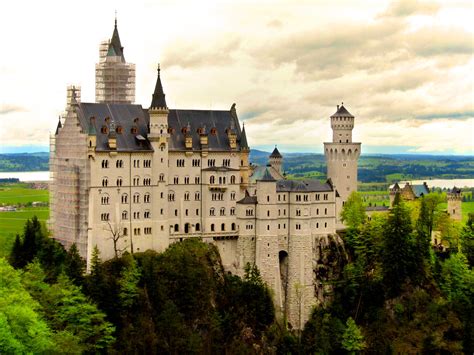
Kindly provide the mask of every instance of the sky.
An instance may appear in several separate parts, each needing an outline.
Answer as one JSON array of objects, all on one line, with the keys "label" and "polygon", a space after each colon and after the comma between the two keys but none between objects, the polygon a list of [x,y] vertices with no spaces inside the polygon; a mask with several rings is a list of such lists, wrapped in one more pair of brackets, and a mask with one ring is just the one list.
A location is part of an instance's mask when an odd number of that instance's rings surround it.
[{"label": "sky", "polygon": [[354,140],[363,142],[362,153],[474,154],[474,33],[472,1],[358,0],[191,1],[170,0],[100,1],[31,1],[0,2],[1,55],[0,60],[0,152],[48,150],[49,135],[55,130],[59,115],[65,110],[67,84],[81,85],[83,102],[94,102],[95,64],[99,59],[99,42],[111,38],[116,10],[119,30],[126,60],[136,64],[136,102],[148,108],[154,87],[157,64],[161,65],[161,74],[169,108],[229,109],[235,101],[240,120],[244,123],[251,148],[270,150],[276,143],[281,151],[322,153],[322,143],[331,139],[330,117],[341,102],[355,117]]}]

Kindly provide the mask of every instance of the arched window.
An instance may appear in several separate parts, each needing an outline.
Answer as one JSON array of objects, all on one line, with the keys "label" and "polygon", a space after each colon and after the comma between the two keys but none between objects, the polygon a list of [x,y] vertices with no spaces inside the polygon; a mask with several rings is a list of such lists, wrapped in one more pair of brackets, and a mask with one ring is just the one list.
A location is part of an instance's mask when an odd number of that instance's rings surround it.
[{"label": "arched window", "polygon": [[225,216],[225,209],[223,206],[220,210],[220,214],[221,216]]},{"label": "arched window", "polygon": [[128,218],[128,213],[127,211],[123,211],[122,214],[122,220],[127,220]]},{"label": "arched window", "polygon": [[151,197],[150,193],[145,193],[144,198],[144,203],[150,203]]},{"label": "arched window", "polygon": [[211,227],[211,231],[214,232],[215,230],[215,226],[213,223],[209,226]]},{"label": "arched window", "polygon": [[234,175],[232,175],[230,179],[230,183],[233,184],[235,184],[236,180],[236,179]]},{"label": "arched window", "polygon": [[102,181],[102,185],[103,187],[107,187],[108,185],[108,178],[106,177],[104,177]]},{"label": "arched window", "polygon": [[164,181],[164,178],[165,176],[162,172],[159,177],[159,181],[162,182]]},{"label": "arched window", "polygon": [[211,208],[209,214],[210,216],[214,216],[215,214],[215,208]]},{"label": "arched window", "polygon": [[123,195],[122,193],[121,200],[122,204],[124,204],[128,203],[128,195],[124,193]]},{"label": "arched window", "polygon": [[196,223],[195,228],[196,231],[200,231],[200,223]]},{"label": "arched window", "polygon": [[122,186],[122,183],[123,181],[121,177],[118,177],[116,183],[118,187]]},{"label": "arched window", "polygon": [[221,226],[221,231],[225,231],[225,223],[222,223]]},{"label": "arched window", "polygon": [[140,195],[139,193],[135,193],[133,197],[133,203],[140,203]]},{"label": "arched window", "polygon": [[236,230],[236,225],[237,224],[233,223],[231,225],[231,230],[234,231]]},{"label": "arched window", "polygon": [[210,176],[210,184],[215,184],[215,176]]},{"label": "arched window", "polygon": [[179,225],[177,224],[174,225],[174,230],[175,232],[179,232]]}]

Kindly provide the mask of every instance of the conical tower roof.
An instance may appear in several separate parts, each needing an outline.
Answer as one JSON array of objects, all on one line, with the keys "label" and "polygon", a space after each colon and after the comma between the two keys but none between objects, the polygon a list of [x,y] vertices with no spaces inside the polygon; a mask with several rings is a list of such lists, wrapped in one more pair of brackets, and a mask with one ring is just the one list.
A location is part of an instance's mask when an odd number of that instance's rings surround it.
[{"label": "conical tower roof", "polygon": [[122,57],[122,61],[125,62],[125,59],[123,54],[123,50],[124,48],[122,47],[118,31],[117,24],[117,19],[115,19],[115,24],[113,34],[110,42],[108,51],[107,56],[118,56]]},{"label": "conical tower roof", "polygon": [[164,91],[162,86],[160,74],[160,67],[158,64],[158,74],[154,92],[152,96],[152,101],[150,107],[153,108],[167,108]]},{"label": "conical tower roof", "polygon": [[337,111],[330,117],[349,117],[354,118],[354,116],[350,114],[346,108],[344,107],[343,102],[340,107],[338,104],[337,109]]},{"label": "conical tower roof", "polygon": [[270,156],[270,158],[282,158],[282,156],[276,146],[275,147],[273,151]]},{"label": "conical tower roof", "polygon": [[276,181],[271,174],[268,168],[266,168],[264,173],[262,179],[259,180],[261,181],[272,182]]},{"label": "conical tower roof", "polygon": [[245,126],[244,124],[241,132],[240,145],[241,149],[244,149],[249,150],[249,148],[246,135]]}]

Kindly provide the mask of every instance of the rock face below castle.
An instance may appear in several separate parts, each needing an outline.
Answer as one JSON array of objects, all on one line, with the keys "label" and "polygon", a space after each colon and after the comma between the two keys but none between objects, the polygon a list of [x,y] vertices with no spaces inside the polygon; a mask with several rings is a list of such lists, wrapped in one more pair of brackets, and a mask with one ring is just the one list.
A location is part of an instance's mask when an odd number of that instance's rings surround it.
[{"label": "rock face below castle", "polygon": [[[328,297],[330,289],[325,282],[336,276],[338,268],[333,266],[343,264],[344,254],[336,232],[340,208],[350,192],[356,188],[357,157],[360,153],[360,144],[350,142],[349,131],[353,125],[353,118],[343,106],[330,118],[337,137],[342,134],[347,142],[325,143],[329,180],[325,182],[314,180],[293,181],[285,179],[283,172],[283,157],[276,147],[270,156],[268,167],[252,167],[249,163],[249,149],[245,129],[240,124],[234,103],[229,110],[172,109],[167,106],[159,69],[150,107],[146,108],[134,103],[134,66],[126,63],[116,25],[111,41],[101,47],[101,57],[96,76],[98,90],[95,103],[81,102],[80,87],[69,87],[66,111],[59,121],[57,130],[51,138],[51,229],[54,237],[68,247],[75,243],[89,264],[94,247],[99,247],[102,259],[109,259],[125,251],[138,252],[149,249],[163,251],[171,244],[189,238],[198,238],[218,246],[225,269],[241,276],[247,263],[258,265],[263,278],[273,291],[276,306],[295,328],[303,327],[314,305]],[[100,71],[103,66],[115,66],[125,70],[118,80],[113,80]]]}]

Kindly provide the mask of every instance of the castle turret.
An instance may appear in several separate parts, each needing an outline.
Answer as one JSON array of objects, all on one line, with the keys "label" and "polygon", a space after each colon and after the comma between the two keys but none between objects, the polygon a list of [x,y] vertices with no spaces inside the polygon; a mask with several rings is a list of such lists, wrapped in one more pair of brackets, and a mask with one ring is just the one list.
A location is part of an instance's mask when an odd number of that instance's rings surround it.
[{"label": "castle turret", "polygon": [[453,188],[453,189],[447,193],[447,211],[451,218],[456,221],[461,221],[462,219],[462,200],[461,189],[454,187]]},{"label": "castle turret", "polygon": [[269,157],[269,164],[281,175],[283,175],[282,167],[283,161],[283,157],[278,150],[276,146],[275,147],[273,151]]},{"label": "castle turret", "polygon": [[134,103],[135,99],[135,64],[127,63],[124,56],[124,48],[122,47],[117,27],[117,19],[115,19],[115,24],[113,34],[111,40],[102,42],[100,48],[100,59],[96,66],[96,103],[120,103],[127,104]]},{"label": "castle turret", "polygon": [[336,202],[337,225],[341,229],[340,214],[343,205],[349,196],[353,191],[357,191],[357,171],[358,159],[360,155],[361,143],[356,143],[352,142],[352,130],[354,126],[354,116],[349,113],[342,103],[340,107],[338,104],[336,113],[331,116],[331,125],[333,132],[333,138],[332,142],[324,143],[325,154],[327,165],[327,177],[330,178],[340,197]]},{"label": "castle turret", "polygon": [[[156,184],[153,188],[153,196],[165,196],[167,193],[167,184],[169,172],[168,168],[169,150],[168,116],[169,112],[165,98],[165,94],[162,86],[160,66],[158,64],[156,85],[152,96],[152,100],[148,111],[149,115],[149,131],[148,138],[152,146],[154,151],[152,163],[152,172],[153,180]],[[158,232],[154,236],[153,244],[155,249],[160,250],[164,250],[169,244],[168,232],[161,226],[168,225],[167,215],[168,217],[168,204],[161,204],[155,203],[153,206],[152,215],[159,216],[155,221],[153,229]]]}]

